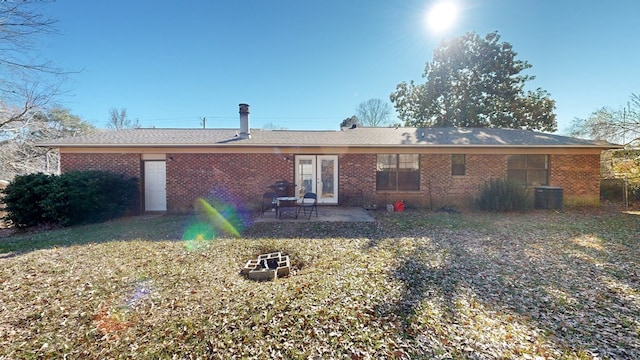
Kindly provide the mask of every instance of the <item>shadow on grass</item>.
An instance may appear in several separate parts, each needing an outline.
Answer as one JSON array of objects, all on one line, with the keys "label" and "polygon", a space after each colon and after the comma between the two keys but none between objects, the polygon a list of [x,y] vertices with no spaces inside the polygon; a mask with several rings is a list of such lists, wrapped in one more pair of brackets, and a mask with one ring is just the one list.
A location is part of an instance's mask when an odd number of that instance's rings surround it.
[{"label": "shadow on grass", "polygon": [[102,223],[82,225],[63,228],[29,228],[22,231],[18,230],[9,236],[0,238],[0,258],[6,258],[29,252],[48,248],[73,246],[114,241],[144,240],[155,241],[209,240],[222,237],[235,237],[251,225],[251,214],[228,207],[219,211],[214,217],[204,212],[200,212],[188,215],[152,214],[119,218]]},{"label": "shadow on grass", "polygon": [[[143,215],[112,220],[104,223],[76,226],[65,228],[50,228],[30,229],[16,232],[10,236],[0,238],[0,258],[8,258],[29,252],[48,248],[74,246],[101,242],[136,240],[163,241],[172,240],[179,241],[191,237],[196,238],[200,235],[206,239],[214,237],[225,237],[230,235],[215,227],[206,216],[198,215]],[[251,214],[238,212],[234,214],[223,214],[233,227],[240,232],[242,237],[248,239],[260,239],[265,238],[278,239],[287,238],[334,239],[372,237],[377,233],[376,224],[371,222],[345,223],[336,222],[264,223],[253,223]]]},{"label": "shadow on grass", "polygon": [[18,231],[8,237],[0,238],[0,258],[5,258],[43,249],[83,245],[93,243],[100,243],[114,241],[123,241],[140,239],[152,241],[180,240],[186,226],[192,221],[194,217],[184,216],[174,216],[152,215],[148,216],[129,217],[117,219],[102,223],[63,228],[45,229],[29,229],[22,231]]},{"label": "shadow on grass", "polygon": [[[472,223],[478,220],[477,216],[455,218],[436,226],[422,226],[430,221],[420,216],[397,223],[388,220],[389,231],[415,237],[420,245],[400,257],[398,265],[389,271],[391,278],[404,283],[404,291],[393,304],[385,304],[381,307],[402,315],[406,336],[415,342],[428,341],[428,348],[454,352],[449,355],[465,357],[465,353],[452,349],[457,337],[467,338],[469,343],[456,345],[469,348],[475,353],[482,353],[495,344],[472,344],[483,338],[482,320],[507,329],[512,328],[511,322],[533,334],[529,339],[531,348],[544,344],[543,356],[626,358],[640,358],[640,278],[638,270],[640,223],[635,215],[612,214],[535,213],[535,221],[523,214],[494,215],[490,224],[485,217],[471,227],[461,228],[460,220]],[[368,243],[368,249],[399,241],[399,237],[389,236]],[[435,304],[438,309],[437,318],[427,308]],[[412,221],[416,226],[406,227]],[[513,346],[506,341],[507,349]],[[489,332],[497,329],[485,328]]]},{"label": "shadow on grass", "polygon": [[272,222],[270,223],[256,223],[252,225],[242,233],[242,237],[250,239],[271,238],[289,238],[320,239],[368,238],[376,238],[380,235],[375,222],[308,222],[292,223],[294,222],[280,223]]}]

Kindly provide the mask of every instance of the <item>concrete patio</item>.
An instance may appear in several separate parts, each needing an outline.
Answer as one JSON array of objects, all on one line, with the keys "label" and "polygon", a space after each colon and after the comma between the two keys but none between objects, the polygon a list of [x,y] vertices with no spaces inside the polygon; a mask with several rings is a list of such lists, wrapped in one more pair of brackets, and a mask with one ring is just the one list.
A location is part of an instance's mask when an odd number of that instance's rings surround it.
[{"label": "concrete patio", "polygon": [[317,206],[318,214],[316,217],[315,211],[309,220],[308,212],[306,216],[301,212],[297,218],[291,217],[276,218],[275,211],[266,211],[262,217],[256,217],[255,222],[259,223],[264,222],[337,222],[372,222],[375,220],[368,211],[361,207],[322,206]]}]

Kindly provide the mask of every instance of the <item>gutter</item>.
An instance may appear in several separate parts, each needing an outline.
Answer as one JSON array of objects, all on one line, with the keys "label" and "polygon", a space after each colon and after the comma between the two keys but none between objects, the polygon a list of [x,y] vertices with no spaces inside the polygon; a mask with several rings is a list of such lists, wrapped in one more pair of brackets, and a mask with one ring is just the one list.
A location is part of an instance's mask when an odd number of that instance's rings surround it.
[{"label": "gutter", "polygon": [[240,144],[236,145],[222,144],[94,144],[68,144],[42,143],[35,146],[39,147],[62,148],[241,148],[255,148],[266,147],[289,148],[392,148],[418,148],[422,149],[427,148],[495,148],[499,149],[512,148],[570,148],[577,149],[581,148],[598,149],[621,149],[625,146],[614,144],[604,144],[600,145],[590,144],[542,144],[538,145],[516,144],[465,144],[461,145],[451,144],[413,144],[409,145],[381,144],[284,144]]}]

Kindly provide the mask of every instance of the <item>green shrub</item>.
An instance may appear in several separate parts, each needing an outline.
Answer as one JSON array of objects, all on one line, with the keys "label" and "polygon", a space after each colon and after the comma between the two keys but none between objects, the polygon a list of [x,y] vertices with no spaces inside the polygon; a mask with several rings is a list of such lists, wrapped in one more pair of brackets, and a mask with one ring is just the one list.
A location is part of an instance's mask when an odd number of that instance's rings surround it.
[{"label": "green shrub", "polygon": [[5,196],[3,201],[6,205],[7,215],[4,219],[18,227],[26,227],[49,223],[54,223],[66,226],[103,221],[123,215],[137,198],[138,188],[136,179],[128,179],[120,175],[102,171],[73,171],[57,176],[38,174],[19,176],[4,190]]},{"label": "green shrub", "polygon": [[52,176],[41,173],[31,174],[16,177],[6,188],[2,190],[3,196],[1,201],[5,204],[5,210],[7,214],[2,219],[12,225],[19,228],[35,226],[41,224],[52,222],[54,220],[48,217],[46,212],[43,207],[43,203],[50,193],[53,180]]},{"label": "green shrub", "polygon": [[491,179],[485,183],[480,195],[476,200],[476,206],[481,210],[498,212],[515,211],[527,209],[530,205],[529,193],[524,185],[505,179]]},{"label": "green shrub", "polygon": [[45,202],[49,217],[54,217],[62,226],[67,226],[79,224],[100,222],[123,215],[137,196],[137,181],[133,179],[127,179],[120,175],[102,171],[72,171],[55,178],[50,195]]}]

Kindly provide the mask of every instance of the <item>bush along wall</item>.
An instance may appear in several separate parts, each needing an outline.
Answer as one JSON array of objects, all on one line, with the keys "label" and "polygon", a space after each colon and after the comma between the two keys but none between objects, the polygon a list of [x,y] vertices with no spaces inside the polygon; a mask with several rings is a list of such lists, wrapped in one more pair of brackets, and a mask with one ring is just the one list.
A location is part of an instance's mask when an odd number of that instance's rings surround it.
[{"label": "bush along wall", "polygon": [[138,190],[137,179],[124,177],[120,175],[102,171],[73,171],[57,176],[41,174],[34,174],[17,177],[4,191],[5,195],[3,201],[6,205],[7,214],[4,219],[17,227],[28,227],[43,224],[58,224],[64,226],[99,222],[124,215],[129,207],[138,198]]},{"label": "bush along wall", "polygon": [[481,210],[498,212],[515,211],[525,210],[531,206],[530,195],[525,186],[519,183],[505,179],[491,179],[485,183],[480,195],[475,202],[476,206]]},{"label": "bush along wall", "polygon": [[43,208],[44,201],[50,193],[53,177],[42,173],[32,174],[17,176],[6,188],[2,190],[3,196],[1,201],[5,204],[5,210],[7,214],[3,218],[4,221],[17,227],[30,227],[46,223],[50,223],[55,220],[47,217],[47,213]]}]

